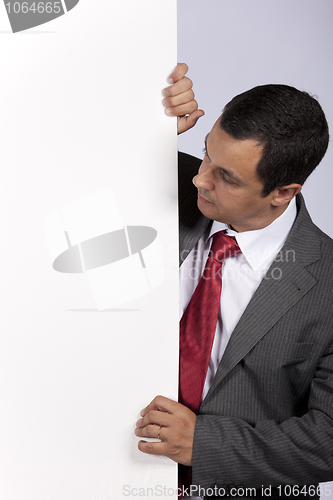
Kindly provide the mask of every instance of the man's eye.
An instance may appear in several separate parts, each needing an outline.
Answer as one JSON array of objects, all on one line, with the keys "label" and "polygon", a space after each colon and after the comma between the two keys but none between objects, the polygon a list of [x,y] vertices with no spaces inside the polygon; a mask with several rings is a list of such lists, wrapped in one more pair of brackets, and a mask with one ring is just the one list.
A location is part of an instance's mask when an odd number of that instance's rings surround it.
[{"label": "man's eye", "polygon": [[222,170],[220,174],[222,180],[224,180],[222,181],[232,185],[233,183],[232,181],[228,180],[226,176]]}]

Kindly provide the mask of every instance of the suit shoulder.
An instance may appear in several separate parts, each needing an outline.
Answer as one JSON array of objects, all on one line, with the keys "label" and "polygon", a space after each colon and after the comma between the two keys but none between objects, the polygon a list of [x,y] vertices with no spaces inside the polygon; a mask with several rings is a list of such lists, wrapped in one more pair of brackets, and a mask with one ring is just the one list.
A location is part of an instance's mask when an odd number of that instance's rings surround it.
[{"label": "suit shoulder", "polygon": [[180,222],[184,222],[185,226],[193,227],[195,225],[202,215],[197,206],[197,190],[192,181],[193,178],[197,173],[201,163],[201,160],[191,155],[180,152],[178,154],[178,175],[179,197],[179,214]]},{"label": "suit shoulder", "polygon": [[323,231],[315,224],[312,221],[313,227],[313,232],[315,236],[320,242],[321,247],[323,251],[328,251],[331,257],[332,256],[333,258],[333,239]]},{"label": "suit shoulder", "polygon": [[197,168],[201,165],[202,160],[194,156],[184,152],[179,151],[178,154],[178,160],[181,167],[186,168],[190,168],[192,167]]},{"label": "suit shoulder", "polygon": [[333,239],[316,226],[321,245],[322,258],[327,267],[330,271],[331,276],[333,276]]},{"label": "suit shoulder", "polygon": [[324,246],[326,246],[332,250],[333,250],[333,240],[330,236],[325,233],[317,226],[315,226],[318,236]]},{"label": "suit shoulder", "polygon": [[[185,191],[188,184],[193,186],[192,181],[193,177],[197,174],[202,160],[198,158],[183,152],[178,152],[178,179],[180,187]],[[194,186],[191,190],[196,189]]]},{"label": "suit shoulder", "polygon": [[314,224],[307,210],[303,196],[298,193],[296,200],[298,212],[294,225],[290,234],[293,245],[298,248],[300,254],[303,254],[307,259],[310,255],[315,262],[317,256],[319,259],[322,253],[328,253],[333,257],[333,239],[322,231],[319,227]]},{"label": "suit shoulder", "polygon": [[317,226],[313,222],[312,229],[311,242],[304,239],[303,242],[311,255],[312,250],[311,245],[315,246],[314,239],[318,243],[319,251],[318,260],[308,267],[308,270],[314,274],[321,283],[327,285],[327,293],[333,298],[333,290],[332,286],[333,272],[333,239],[325,233]]}]

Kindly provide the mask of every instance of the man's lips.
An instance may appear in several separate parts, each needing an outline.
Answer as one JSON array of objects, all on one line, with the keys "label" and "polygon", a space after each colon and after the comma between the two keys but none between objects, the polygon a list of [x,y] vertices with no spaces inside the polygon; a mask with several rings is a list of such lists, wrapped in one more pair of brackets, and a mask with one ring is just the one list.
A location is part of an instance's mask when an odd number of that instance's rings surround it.
[{"label": "man's lips", "polygon": [[208,204],[212,204],[214,202],[209,201],[208,199],[201,195],[199,191],[198,192],[198,199],[204,203]]}]

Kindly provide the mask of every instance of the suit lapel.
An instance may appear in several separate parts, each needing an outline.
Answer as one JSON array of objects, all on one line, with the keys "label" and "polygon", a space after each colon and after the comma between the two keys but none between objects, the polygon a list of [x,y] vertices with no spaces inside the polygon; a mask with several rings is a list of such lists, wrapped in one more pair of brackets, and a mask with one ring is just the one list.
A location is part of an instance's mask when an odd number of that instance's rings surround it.
[{"label": "suit lapel", "polygon": [[182,263],[198,241],[208,228],[211,224],[213,222],[202,215],[197,221],[194,227],[190,229],[180,220],[180,252],[179,261],[181,266]]},{"label": "suit lapel", "polygon": [[299,197],[300,210],[294,225],[284,246],[259,286],[235,328],[232,334],[206,399],[210,398],[215,389],[226,376],[263,337],[287,311],[297,303],[316,283],[316,279],[306,270],[306,266],[320,258],[320,244],[316,232],[317,228],[312,222],[306,210],[303,199]]}]

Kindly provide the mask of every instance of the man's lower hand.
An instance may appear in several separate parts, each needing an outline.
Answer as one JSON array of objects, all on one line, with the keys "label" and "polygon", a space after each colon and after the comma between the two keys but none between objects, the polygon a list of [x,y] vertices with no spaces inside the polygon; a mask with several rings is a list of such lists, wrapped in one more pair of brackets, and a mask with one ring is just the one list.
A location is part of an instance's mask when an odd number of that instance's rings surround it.
[{"label": "man's lower hand", "polygon": [[192,466],[192,457],[193,441],[196,418],[196,414],[183,405],[162,396],[157,396],[141,413],[142,418],[137,421],[135,432],[136,436],[152,438],[159,438],[161,442],[148,442],[141,440],[138,444],[138,449],[144,453],[165,456],[176,462],[188,466]]}]

